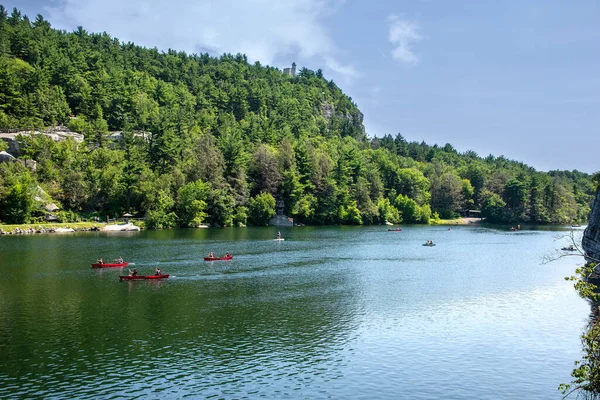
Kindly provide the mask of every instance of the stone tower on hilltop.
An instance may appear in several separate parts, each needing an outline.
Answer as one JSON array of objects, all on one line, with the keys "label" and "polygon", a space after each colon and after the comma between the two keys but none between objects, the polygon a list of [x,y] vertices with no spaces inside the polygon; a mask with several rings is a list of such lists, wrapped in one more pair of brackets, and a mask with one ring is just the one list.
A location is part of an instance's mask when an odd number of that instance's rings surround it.
[{"label": "stone tower on hilltop", "polygon": [[284,74],[292,77],[296,77],[296,64],[294,61],[291,68],[284,68],[283,72]]}]

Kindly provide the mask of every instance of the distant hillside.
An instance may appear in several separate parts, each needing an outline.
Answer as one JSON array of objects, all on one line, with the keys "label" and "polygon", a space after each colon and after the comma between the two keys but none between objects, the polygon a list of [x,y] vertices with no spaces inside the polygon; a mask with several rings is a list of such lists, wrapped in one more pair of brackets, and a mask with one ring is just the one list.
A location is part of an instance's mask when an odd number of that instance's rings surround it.
[{"label": "distant hillside", "polygon": [[285,214],[302,223],[319,224],[427,223],[433,217],[452,217],[469,209],[479,210],[489,221],[560,223],[582,221],[588,213],[593,188],[589,176],[578,171],[541,173],[523,164],[500,157],[482,158],[472,152],[459,155],[449,143],[442,147],[407,141],[400,135],[368,140],[362,122],[363,116],[354,102],[320,72],[301,68],[295,76],[272,67],[248,63],[245,55],[210,56],[143,48],[102,34],[87,33],[82,27],[71,33],[55,30],[39,14],[33,22],[15,9],[10,14],[0,5],[0,129],[38,130],[62,124],[85,136],[82,143],[69,139],[56,142],[44,135],[19,136],[19,157],[36,160],[35,172],[15,162],[0,163],[0,220],[9,223],[43,219],[45,211],[30,195],[39,184],[62,208],[57,217],[67,221],[93,215],[120,215],[127,211],[146,218],[147,227],[194,226],[204,222],[217,225],[266,224],[275,212],[275,199],[284,200]]}]

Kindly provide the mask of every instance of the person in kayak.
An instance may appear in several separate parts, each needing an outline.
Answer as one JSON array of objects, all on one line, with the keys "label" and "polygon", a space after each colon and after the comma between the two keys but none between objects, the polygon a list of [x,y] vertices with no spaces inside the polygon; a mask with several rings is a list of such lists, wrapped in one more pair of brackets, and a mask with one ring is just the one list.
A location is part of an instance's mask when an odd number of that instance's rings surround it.
[{"label": "person in kayak", "polygon": [[209,254],[209,258],[214,258],[213,252],[210,252]]},{"label": "person in kayak", "polygon": [[277,233],[277,239],[281,239],[281,234],[279,230]]},{"label": "person in kayak", "polygon": [[159,276],[162,275],[162,272],[160,268],[156,268],[155,273],[155,275]]},{"label": "person in kayak", "polygon": [[138,269],[134,268],[133,272],[130,272],[129,276],[133,277],[137,276],[137,270]]},{"label": "person in kayak", "polygon": [[103,259],[101,258],[97,260],[97,263],[100,264],[104,264]]},{"label": "person in kayak", "polygon": [[226,257],[230,257],[231,256],[229,252],[226,252],[225,258]]},{"label": "person in kayak", "polygon": [[119,262],[117,263],[123,263],[123,261],[122,257],[119,257],[117,261]]}]

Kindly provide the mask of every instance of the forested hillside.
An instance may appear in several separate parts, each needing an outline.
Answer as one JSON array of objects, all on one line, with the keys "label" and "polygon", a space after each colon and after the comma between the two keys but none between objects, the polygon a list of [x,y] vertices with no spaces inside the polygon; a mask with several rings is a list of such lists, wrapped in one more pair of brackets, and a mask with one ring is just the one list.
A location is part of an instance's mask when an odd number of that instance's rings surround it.
[{"label": "forested hillside", "polygon": [[37,161],[35,172],[16,162],[0,163],[0,221],[10,224],[43,219],[43,202],[34,200],[40,188],[61,207],[60,218],[67,221],[94,215],[118,216],[126,212],[146,217],[147,227],[194,226],[203,223],[225,226],[249,223],[262,226],[274,213],[276,199],[284,199],[286,214],[305,224],[375,224],[384,222],[427,223],[435,214],[448,219],[463,210],[478,209],[489,221],[559,223],[572,223],[586,219],[592,195],[591,177],[578,171],[541,173],[524,164],[501,157],[481,157],[471,151],[460,155],[453,147],[406,141],[401,135],[368,139],[357,105],[319,71],[301,69],[295,78],[275,68],[247,62],[245,55],[224,55],[218,58],[175,51],[162,52],[122,42],[105,34],[88,33],[82,28],[70,33],[55,30],[39,15],[33,22],[16,10],[9,14],[2,6],[0,10],[0,129],[39,130],[62,123],[85,137],[83,144],[70,140],[55,142],[43,135],[23,136],[19,139],[21,153],[14,156]]}]

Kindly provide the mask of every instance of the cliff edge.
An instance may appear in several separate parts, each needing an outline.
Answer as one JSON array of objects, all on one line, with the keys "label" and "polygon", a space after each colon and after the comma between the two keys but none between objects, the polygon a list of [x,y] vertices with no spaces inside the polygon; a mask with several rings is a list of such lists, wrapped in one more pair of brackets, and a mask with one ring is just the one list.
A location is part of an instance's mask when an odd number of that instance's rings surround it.
[{"label": "cliff edge", "polygon": [[596,193],[588,219],[588,225],[585,230],[582,241],[582,245],[587,257],[585,258],[589,262],[598,262],[600,259],[600,187]]}]

